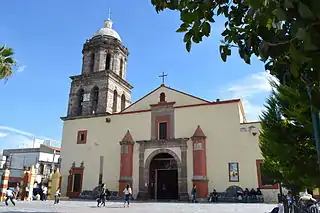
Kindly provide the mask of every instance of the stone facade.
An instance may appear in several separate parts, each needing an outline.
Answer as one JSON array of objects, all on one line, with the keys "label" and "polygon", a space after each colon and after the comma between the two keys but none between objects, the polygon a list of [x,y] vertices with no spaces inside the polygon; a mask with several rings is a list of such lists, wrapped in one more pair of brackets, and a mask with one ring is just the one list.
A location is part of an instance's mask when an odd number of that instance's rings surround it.
[{"label": "stone facade", "polygon": [[[126,80],[126,72],[127,58],[129,54],[128,49],[123,45],[119,39],[106,35],[97,35],[86,41],[82,49],[83,57],[82,71],[81,75],[73,76],[69,77],[72,79],[70,92],[69,96],[69,100],[67,118],[82,116],[96,115],[116,113],[121,111],[126,107],[131,104],[131,89],[133,88]],[[117,94],[117,100],[114,99],[114,94]],[[99,93],[97,96],[95,92]]]}]

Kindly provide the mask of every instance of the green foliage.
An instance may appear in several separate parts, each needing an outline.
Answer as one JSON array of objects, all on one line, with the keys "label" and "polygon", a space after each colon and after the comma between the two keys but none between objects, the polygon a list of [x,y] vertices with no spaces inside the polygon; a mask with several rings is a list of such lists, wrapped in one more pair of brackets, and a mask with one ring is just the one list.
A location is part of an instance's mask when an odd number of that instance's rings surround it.
[{"label": "green foliage", "polygon": [[12,49],[11,48],[7,48],[5,45],[0,47],[0,80],[2,79],[6,79],[10,76],[12,75],[14,64],[15,66],[16,62],[12,57],[14,53]]},{"label": "green foliage", "polygon": [[265,174],[279,183],[280,182],[292,189],[299,190],[309,187],[314,187],[319,186],[319,168],[317,161],[316,147],[313,138],[313,132],[310,111],[310,100],[302,82],[291,82],[289,86],[273,84],[275,90],[267,101],[266,108],[261,117],[260,149],[265,160],[262,167]]},{"label": "green foliage", "polygon": [[312,71],[318,74],[312,76],[312,82],[307,82],[312,85],[320,81],[320,0],[151,0],[157,12],[167,9],[180,12],[181,25],[177,32],[185,33],[184,39],[187,51],[190,51],[192,43],[197,43],[201,42],[203,37],[208,37],[214,24],[216,17],[221,16],[225,19],[225,29],[221,34],[223,38],[220,48],[221,60],[226,61],[229,55],[230,57],[232,48],[236,48],[240,56],[246,63],[250,64],[252,55],[259,57],[265,64],[265,69],[282,81],[285,70],[290,70],[294,78],[300,78],[302,74],[308,74]]}]

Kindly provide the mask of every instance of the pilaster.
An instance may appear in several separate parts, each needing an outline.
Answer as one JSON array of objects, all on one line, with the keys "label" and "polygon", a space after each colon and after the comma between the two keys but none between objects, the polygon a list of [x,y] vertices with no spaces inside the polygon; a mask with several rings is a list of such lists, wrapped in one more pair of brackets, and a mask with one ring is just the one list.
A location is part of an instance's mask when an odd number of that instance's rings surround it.
[{"label": "pilaster", "polygon": [[123,190],[128,183],[132,188],[133,177],[132,179],[133,171],[133,154],[134,142],[129,130],[128,130],[123,139],[119,143],[121,147],[120,170],[119,189],[119,194],[123,196]]},{"label": "pilaster", "polygon": [[1,186],[1,200],[2,202],[6,194],[6,191],[8,187],[8,183],[10,174],[10,170],[7,168],[5,169],[4,169],[2,177]]},{"label": "pilaster", "polygon": [[196,185],[197,189],[197,197],[202,198],[206,197],[208,194],[208,182],[207,173],[206,152],[206,137],[199,125],[194,134],[191,138],[193,143],[193,184]]}]

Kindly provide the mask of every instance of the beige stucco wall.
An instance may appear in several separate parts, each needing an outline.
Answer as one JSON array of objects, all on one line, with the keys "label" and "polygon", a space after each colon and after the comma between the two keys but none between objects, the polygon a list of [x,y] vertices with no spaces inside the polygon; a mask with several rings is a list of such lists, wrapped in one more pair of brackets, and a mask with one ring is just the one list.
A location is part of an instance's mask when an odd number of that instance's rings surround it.
[{"label": "beige stucco wall", "polygon": [[[209,182],[209,192],[214,188],[221,192],[226,190],[229,186],[236,185],[246,188],[257,188],[258,184],[256,163],[256,159],[262,159],[258,145],[258,134],[254,137],[251,132],[240,131],[242,127],[256,126],[258,133],[259,123],[245,124],[240,124],[239,104],[236,102],[226,104],[206,105],[192,107],[176,108],[174,113],[175,119],[174,126],[176,138],[191,137],[199,124],[207,137],[207,171]],[[123,114],[108,116],[112,119],[110,123],[105,123],[105,117],[100,117],[65,121],[64,124],[61,155],[62,157],[63,193],[66,193],[66,188],[68,171],[73,161],[79,166],[81,161],[84,161],[85,170],[84,175],[83,190],[91,190],[98,185],[99,171],[99,160],[100,156],[104,156],[104,167],[103,180],[112,191],[117,191],[118,187],[120,160],[120,147],[119,142],[124,136],[129,129],[134,140],[150,140],[151,136],[151,112],[146,112]],[[135,143],[133,161],[133,195],[137,195],[139,183],[138,179],[139,171],[139,145]],[[192,188],[193,167],[192,143],[189,139],[187,156],[188,166],[187,170],[188,178],[188,193]],[[239,169],[240,183],[229,182],[228,165],[229,162],[239,162]],[[197,99],[190,99],[172,92],[173,98],[171,95],[170,90],[166,89],[167,100],[183,104],[195,103]],[[157,103],[159,94],[163,91],[161,87],[155,94],[152,94],[148,101],[144,100],[134,106],[136,110],[145,109],[151,104]],[[87,144],[76,144],[78,130],[88,130],[87,139]],[[273,193],[277,193],[277,190],[263,190],[268,202],[270,201]],[[179,149],[175,148],[173,150],[180,158],[181,156]],[[148,156],[153,150],[146,150],[144,161]]]},{"label": "beige stucco wall", "polygon": [[[83,190],[91,190],[98,185],[99,171],[99,162],[100,156],[104,156],[104,162],[103,181],[106,183],[110,190],[117,191],[118,189],[119,172],[120,164],[120,149],[119,140],[120,142],[129,128],[134,140],[143,140],[146,138],[150,138],[150,128],[145,128],[150,127],[151,117],[150,112],[142,113],[110,116],[112,122],[108,123],[105,122],[105,117],[99,117],[87,119],[82,119],[66,121],[64,123],[61,152],[62,160],[61,172],[63,176],[62,194],[66,192],[67,178],[69,170],[73,161],[75,161],[78,167],[83,160],[85,168],[84,173]],[[77,132],[80,130],[87,130],[87,144],[77,144]],[[134,173],[135,177],[138,176],[138,171],[135,169],[138,168],[138,144],[135,148],[134,159]],[[137,180],[135,180],[133,188],[137,185]]]},{"label": "beige stucco wall", "polygon": [[150,109],[150,104],[155,104],[159,102],[159,96],[163,91],[166,95],[166,101],[169,102],[176,102],[174,106],[180,106],[198,104],[206,103],[205,101],[192,97],[164,87],[161,87],[155,91],[142,99],[142,100],[131,105],[128,109],[124,110],[124,112],[144,110]]}]

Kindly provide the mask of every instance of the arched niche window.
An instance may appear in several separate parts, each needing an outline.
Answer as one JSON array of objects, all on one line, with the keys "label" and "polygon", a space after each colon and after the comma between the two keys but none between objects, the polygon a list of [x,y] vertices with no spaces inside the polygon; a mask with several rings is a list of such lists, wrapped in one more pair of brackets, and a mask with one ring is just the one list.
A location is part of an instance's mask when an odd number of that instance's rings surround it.
[{"label": "arched niche window", "polygon": [[120,70],[119,75],[122,79],[123,75],[123,71],[124,63],[122,57],[120,60]]},{"label": "arched niche window", "polygon": [[105,65],[106,69],[107,70],[111,69],[111,55],[109,52],[106,57],[106,67]]},{"label": "arched niche window", "polygon": [[82,115],[83,107],[84,91],[82,88],[78,90],[77,97],[77,111],[76,115],[78,116]]},{"label": "arched niche window", "polygon": [[165,101],[166,98],[165,93],[162,92],[160,95],[160,102],[165,102],[166,100]]},{"label": "arched niche window", "polygon": [[116,90],[114,90],[113,99],[113,112],[117,112],[117,104],[118,94]]},{"label": "arched niche window", "polygon": [[95,56],[94,52],[93,54],[92,52],[91,57],[90,68],[90,72],[94,72],[95,57]]},{"label": "arched niche window", "polygon": [[98,105],[99,93],[99,88],[96,86],[92,89],[91,94],[91,108],[92,106],[91,112],[92,114],[96,114]]},{"label": "arched niche window", "polygon": [[122,94],[121,99],[121,112],[124,108],[125,110],[125,105],[126,99],[124,94]]}]

